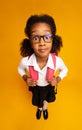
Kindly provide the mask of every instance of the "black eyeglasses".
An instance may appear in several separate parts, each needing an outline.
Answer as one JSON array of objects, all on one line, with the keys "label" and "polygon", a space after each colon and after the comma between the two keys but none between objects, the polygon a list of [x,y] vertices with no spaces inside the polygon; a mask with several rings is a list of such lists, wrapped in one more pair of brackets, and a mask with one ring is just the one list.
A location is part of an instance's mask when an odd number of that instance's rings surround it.
[{"label": "black eyeglasses", "polygon": [[33,43],[39,43],[42,37],[44,41],[44,42],[49,43],[52,41],[52,34],[47,34],[42,36],[40,35],[31,35],[30,38]]}]

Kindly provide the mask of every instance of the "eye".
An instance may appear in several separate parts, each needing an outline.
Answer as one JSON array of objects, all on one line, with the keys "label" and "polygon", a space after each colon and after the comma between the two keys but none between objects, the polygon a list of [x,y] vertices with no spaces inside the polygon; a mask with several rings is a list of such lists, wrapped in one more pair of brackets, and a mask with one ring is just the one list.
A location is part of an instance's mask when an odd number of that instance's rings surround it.
[{"label": "eye", "polygon": [[45,37],[47,39],[51,38],[52,36],[52,34],[46,34]]},{"label": "eye", "polygon": [[38,41],[39,40],[39,36],[36,35],[35,37],[34,35],[32,39],[35,41]]}]

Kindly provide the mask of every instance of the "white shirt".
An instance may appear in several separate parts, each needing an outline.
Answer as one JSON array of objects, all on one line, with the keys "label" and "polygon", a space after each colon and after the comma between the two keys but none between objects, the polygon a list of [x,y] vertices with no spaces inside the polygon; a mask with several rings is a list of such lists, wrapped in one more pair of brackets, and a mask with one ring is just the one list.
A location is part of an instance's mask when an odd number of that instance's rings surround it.
[{"label": "white shirt", "polygon": [[19,66],[18,67],[18,73],[22,76],[26,74],[26,71],[29,71],[29,66],[34,66],[34,68],[37,72],[38,70],[38,76],[39,74],[38,78],[39,76],[37,83],[38,86],[45,86],[49,84],[46,79],[47,66],[48,67],[52,69],[56,71],[55,72],[58,70],[60,70],[58,75],[62,80],[67,74],[68,70],[62,59],[60,57],[56,56],[56,67],[54,67],[53,59],[52,58],[51,54],[49,54],[49,56],[46,66],[42,69],[40,69],[39,65],[37,63],[35,54],[32,54],[28,60],[28,56],[23,58],[22,59],[20,62]]}]

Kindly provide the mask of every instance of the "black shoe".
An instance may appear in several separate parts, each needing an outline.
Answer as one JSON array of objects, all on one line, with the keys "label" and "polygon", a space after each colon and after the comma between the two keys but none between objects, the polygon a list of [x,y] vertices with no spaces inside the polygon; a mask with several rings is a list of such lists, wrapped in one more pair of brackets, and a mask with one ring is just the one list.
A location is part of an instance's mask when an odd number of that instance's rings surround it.
[{"label": "black shoe", "polygon": [[43,115],[44,119],[47,119],[48,117],[48,113],[47,109],[43,111]]},{"label": "black shoe", "polygon": [[39,119],[40,119],[42,111],[39,109],[38,109],[36,113],[36,118]]}]

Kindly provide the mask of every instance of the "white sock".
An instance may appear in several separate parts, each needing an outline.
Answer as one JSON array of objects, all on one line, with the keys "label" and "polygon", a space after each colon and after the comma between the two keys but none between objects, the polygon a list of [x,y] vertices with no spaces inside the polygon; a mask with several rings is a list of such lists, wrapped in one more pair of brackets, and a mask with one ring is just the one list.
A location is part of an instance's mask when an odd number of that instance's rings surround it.
[{"label": "white sock", "polygon": [[42,108],[37,108],[41,111],[42,111]]},{"label": "white sock", "polygon": [[45,99],[43,102],[43,110],[46,110],[47,108],[47,101]]}]

